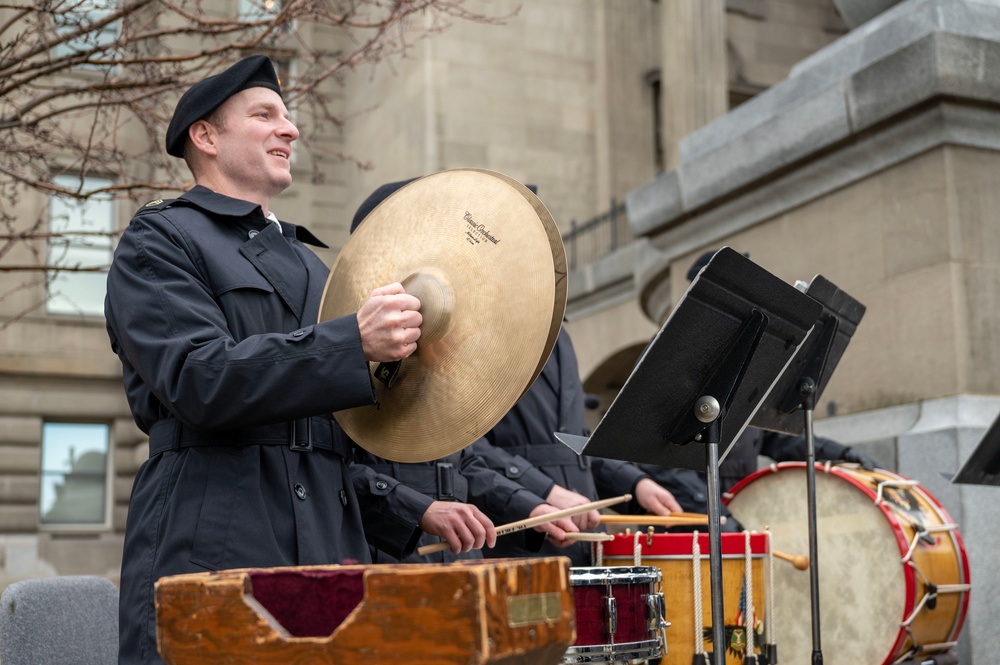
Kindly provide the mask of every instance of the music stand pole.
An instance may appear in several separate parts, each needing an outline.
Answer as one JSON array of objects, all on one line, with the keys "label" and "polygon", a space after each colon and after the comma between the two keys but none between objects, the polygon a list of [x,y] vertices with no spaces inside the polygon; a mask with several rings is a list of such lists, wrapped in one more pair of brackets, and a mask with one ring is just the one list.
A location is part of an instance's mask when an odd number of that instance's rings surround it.
[{"label": "music stand pole", "polygon": [[[725,665],[726,644],[725,639],[725,621],[722,582],[721,517],[721,496],[719,470],[719,441],[721,434],[721,417],[714,420],[707,431],[706,454],[706,466],[708,501],[709,558],[713,639],[713,653],[712,658],[714,665]],[[699,420],[712,413],[712,402],[714,402],[714,412],[716,416],[720,413],[718,402],[711,398],[703,397],[699,404]]]},{"label": "music stand pole", "polygon": [[812,655],[812,665],[823,665],[821,638],[819,595],[818,558],[817,519],[816,494],[815,463],[815,450],[813,434],[813,418],[812,399],[807,399],[807,407],[803,409],[807,452],[806,468],[807,472],[808,520],[808,531],[810,566],[810,588],[813,650]]},{"label": "music stand pole", "polygon": [[813,416],[818,386],[824,375],[827,363],[839,326],[839,321],[835,316],[824,314],[818,318],[817,325],[820,329],[816,343],[812,348],[800,375],[795,398],[803,412],[806,448],[807,502],[807,520],[808,528],[812,642],[813,646],[811,661],[812,665],[823,665],[821,640],[819,575],[815,465],[815,449],[813,429]]}]

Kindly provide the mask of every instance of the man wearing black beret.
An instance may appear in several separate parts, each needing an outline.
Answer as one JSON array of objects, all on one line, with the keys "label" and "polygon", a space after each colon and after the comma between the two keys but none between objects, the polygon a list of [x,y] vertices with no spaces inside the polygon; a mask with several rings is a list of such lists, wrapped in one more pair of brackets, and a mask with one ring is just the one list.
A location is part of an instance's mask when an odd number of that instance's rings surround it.
[{"label": "man wearing black beret", "polygon": [[151,202],[138,211],[121,237],[109,274],[105,311],[111,346],[122,362],[125,391],[135,422],[149,437],[149,458],[139,469],[133,486],[126,527],[121,578],[119,663],[157,663],[153,585],[161,576],[232,568],[370,561],[358,505],[347,468],[348,446],[330,413],[375,402],[368,361],[390,362],[413,354],[420,332],[419,302],[397,283],[374,289],[356,314],[316,323],[329,269],[306,245],[325,246],[306,229],[276,218],[269,203],[292,183],[290,160],[298,132],[286,109],[273,65],[265,56],[252,56],[193,86],[180,98],[166,134],[167,153],[186,159],[197,185],[177,199]]}]

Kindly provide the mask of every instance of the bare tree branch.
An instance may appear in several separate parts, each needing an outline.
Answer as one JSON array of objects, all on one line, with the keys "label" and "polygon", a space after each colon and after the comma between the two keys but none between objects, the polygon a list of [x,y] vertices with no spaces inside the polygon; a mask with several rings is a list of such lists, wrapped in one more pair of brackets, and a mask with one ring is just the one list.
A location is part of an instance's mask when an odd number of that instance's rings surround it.
[{"label": "bare tree branch", "polygon": [[[278,61],[295,60],[296,77],[282,84],[287,103],[297,108],[300,137],[315,182],[323,182],[325,168],[346,161],[364,169],[370,166],[363,157],[344,154],[315,139],[346,122],[333,107],[331,90],[340,84],[340,75],[353,68],[406,55],[419,41],[447,29],[453,20],[500,24],[514,15],[493,16],[468,10],[465,0],[292,0],[258,1],[246,16],[220,14],[215,0],[0,0],[0,274],[28,272],[42,275],[38,279],[0,283],[0,302],[25,289],[34,294],[65,272],[98,272],[108,267],[72,265],[70,257],[54,255],[50,243],[60,243],[64,254],[89,238],[112,238],[119,231],[50,229],[46,210],[26,214],[21,206],[31,191],[78,206],[93,200],[126,199],[134,203],[190,186],[188,171],[164,153],[163,138],[176,96],[198,80],[218,72],[249,53],[267,53]],[[0,321],[0,331],[46,304],[32,295],[30,305]],[[306,35],[319,29],[339,36],[319,43]],[[85,186],[84,176],[99,177],[107,181],[99,186]],[[61,174],[79,178],[79,185],[67,186]]]}]

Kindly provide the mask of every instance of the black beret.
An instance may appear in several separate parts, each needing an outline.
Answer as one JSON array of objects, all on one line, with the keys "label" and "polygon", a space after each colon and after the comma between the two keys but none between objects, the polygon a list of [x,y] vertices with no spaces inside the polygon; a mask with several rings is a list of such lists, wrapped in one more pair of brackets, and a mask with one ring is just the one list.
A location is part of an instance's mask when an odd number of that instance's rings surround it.
[{"label": "black beret", "polygon": [[197,121],[205,118],[236,93],[254,87],[264,87],[281,94],[280,85],[273,65],[267,56],[253,55],[239,61],[221,73],[211,76],[195,84],[183,94],[178,102],[166,131],[166,147],[168,155],[182,158],[189,127]]},{"label": "black beret", "polygon": [[417,177],[405,180],[389,183],[382,185],[369,195],[356,211],[351,223],[350,232],[353,233],[360,224],[379,204],[398,190],[417,179]]},{"label": "black beret", "polygon": [[[411,179],[384,184],[371,193],[357,210],[352,220],[350,231],[352,234],[363,220],[383,201],[401,188],[417,179],[412,177]],[[534,185],[526,185],[532,193],[537,194],[537,187]]]}]

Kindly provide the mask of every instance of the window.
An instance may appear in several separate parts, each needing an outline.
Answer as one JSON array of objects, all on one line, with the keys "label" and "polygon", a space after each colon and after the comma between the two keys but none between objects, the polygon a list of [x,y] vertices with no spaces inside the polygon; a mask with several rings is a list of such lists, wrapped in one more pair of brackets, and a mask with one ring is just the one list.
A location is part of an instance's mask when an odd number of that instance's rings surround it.
[{"label": "window", "polygon": [[238,16],[241,20],[251,22],[262,21],[266,21],[271,19],[278,14],[281,8],[281,4],[279,0],[239,0],[238,5]]},{"label": "window", "polygon": [[662,99],[661,74],[660,70],[653,70],[646,74],[645,79],[650,96],[652,121],[653,123],[651,139],[653,147],[654,167],[657,173],[664,172],[666,165],[666,158],[662,133],[663,112]]},{"label": "window", "polygon": [[105,424],[47,422],[43,424],[41,458],[40,522],[44,524],[77,525],[103,525],[107,523],[108,487],[109,426]]},{"label": "window", "polygon": [[[98,194],[85,201],[56,196],[50,200],[48,258],[48,296],[45,310],[51,314],[66,314],[103,316],[103,306],[106,289],[106,273],[112,257],[114,224],[113,203],[109,195]],[[58,186],[70,190],[92,191],[111,186],[112,181],[101,178],[84,177],[81,182],[80,176],[57,176],[54,180]]]},{"label": "window", "polygon": [[120,21],[113,21],[99,28],[92,28],[114,12],[121,0],[75,0],[53,14],[58,35],[69,35],[82,29],[87,31],[74,38],[68,38],[53,47],[53,56],[59,58],[92,51],[96,48],[104,48],[114,43],[118,37]]}]

